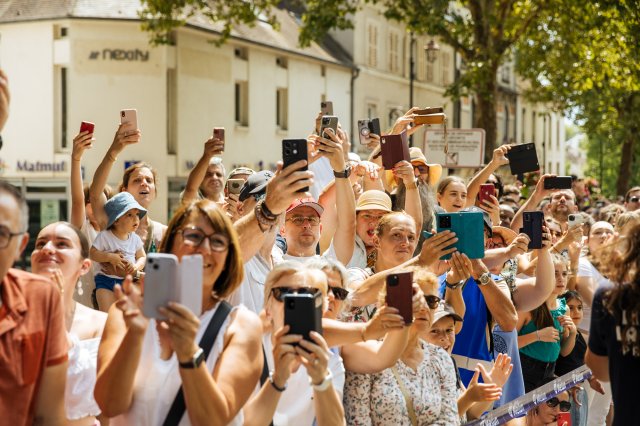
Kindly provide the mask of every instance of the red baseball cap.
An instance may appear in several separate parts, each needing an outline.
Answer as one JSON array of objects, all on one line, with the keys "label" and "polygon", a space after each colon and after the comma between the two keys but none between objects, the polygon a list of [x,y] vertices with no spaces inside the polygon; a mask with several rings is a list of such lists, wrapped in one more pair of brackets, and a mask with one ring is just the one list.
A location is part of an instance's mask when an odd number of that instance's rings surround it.
[{"label": "red baseball cap", "polygon": [[304,206],[311,207],[317,212],[320,217],[325,209],[312,198],[303,198],[301,199],[297,199],[287,208],[286,213],[288,213],[299,207]]}]

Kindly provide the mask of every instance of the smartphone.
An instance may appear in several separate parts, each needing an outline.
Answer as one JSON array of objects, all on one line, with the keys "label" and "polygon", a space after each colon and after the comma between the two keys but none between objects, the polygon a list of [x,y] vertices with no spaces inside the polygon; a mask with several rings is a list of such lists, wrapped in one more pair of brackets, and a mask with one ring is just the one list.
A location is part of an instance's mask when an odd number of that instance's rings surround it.
[{"label": "smartphone", "polygon": [[81,123],[80,130],[79,134],[80,133],[87,131],[90,134],[94,133],[95,124],[91,122],[82,121]]},{"label": "smartphone", "polygon": [[415,116],[416,115],[428,115],[444,113],[444,108],[442,107],[430,107],[422,109],[421,109],[414,111]]},{"label": "smartphone", "polygon": [[585,223],[585,219],[583,215],[577,214],[569,214],[568,217],[568,223],[570,229],[576,225]]},{"label": "smartphone", "polygon": [[325,102],[321,102],[321,111],[323,116],[332,116],[333,114],[333,105],[332,101],[323,101]]},{"label": "smartphone", "polygon": [[332,129],[335,135],[336,133],[337,135],[338,121],[338,117],[330,115],[328,116],[323,116],[321,119],[320,136],[327,138],[329,138],[329,136],[325,136],[325,130],[328,129]]},{"label": "smartphone", "polygon": [[[306,139],[285,139],[282,141],[283,159],[283,169],[294,163],[300,160],[308,160],[307,147],[307,143]],[[297,192],[305,192],[310,189],[306,186]],[[305,166],[298,170],[307,170],[307,166]]]},{"label": "smartphone", "polygon": [[492,196],[496,197],[496,192],[495,185],[493,184],[482,184],[481,183],[479,192],[478,197],[479,204],[482,204],[485,199],[493,204],[493,200],[489,197]]},{"label": "smartphone", "polygon": [[408,148],[406,130],[401,133],[381,136],[381,151],[383,167],[387,170],[391,170],[399,162],[405,160],[410,162],[409,146]]},{"label": "smartphone", "polygon": [[544,189],[572,189],[572,180],[571,176],[557,176],[555,177],[546,177],[544,180]]},{"label": "smartphone", "polygon": [[393,273],[386,276],[386,302],[388,306],[398,309],[400,315],[403,317],[405,324],[411,324],[413,320],[412,298],[413,292],[412,288],[413,276],[413,272],[402,272],[398,273]]},{"label": "smartphone", "polygon": [[512,175],[516,175],[529,172],[538,171],[540,168],[536,152],[535,143],[529,143],[525,144],[513,145],[506,155],[509,160],[510,169]]},{"label": "smartphone", "polygon": [[223,127],[214,127],[213,130],[213,137],[218,139],[224,142],[225,140],[225,128]]},{"label": "smartphone", "polygon": [[435,234],[425,230],[423,230],[422,233],[422,235],[425,241],[434,236]]},{"label": "smartphone", "polygon": [[161,253],[148,253],[146,262],[145,271],[143,306],[143,313],[145,317],[162,320],[167,319],[157,310],[161,307],[166,307],[169,302],[173,300],[174,293],[179,281],[179,265],[176,255]]},{"label": "smartphone", "polygon": [[134,124],[132,125],[133,129],[138,129],[137,114],[137,110],[135,109],[125,109],[120,112],[121,118],[121,124],[130,123]]},{"label": "smartphone", "polygon": [[321,291],[313,295],[309,294],[288,294],[284,296],[284,324],[290,326],[289,334],[293,334],[302,335],[305,340],[314,342],[310,337],[310,332],[315,331],[322,335],[322,309],[323,301]]},{"label": "smartphone", "polygon": [[[203,259],[201,254],[187,255],[182,256],[179,266],[180,272],[180,278],[178,287],[178,291],[174,294],[175,300],[188,308],[197,316],[201,316],[203,287],[202,284],[202,277]],[[146,284],[146,276],[145,281]]]},{"label": "smartphone", "polygon": [[236,195],[240,193],[243,186],[244,186],[245,180],[243,179],[228,179],[226,184],[227,188],[227,193],[230,194],[234,194]]},{"label": "smartphone", "polygon": [[570,426],[572,425],[571,420],[571,413],[569,412],[559,412],[556,416],[558,426]]},{"label": "smartphone", "polygon": [[443,124],[447,116],[443,113],[436,113],[438,114],[418,115],[414,115],[414,123],[417,125],[425,124],[429,125],[438,124]]},{"label": "smartphone", "polygon": [[530,242],[528,246],[529,249],[542,249],[542,228],[544,221],[544,213],[540,211],[525,211],[523,214],[523,227],[520,231],[529,236]]},{"label": "smartphone", "polygon": [[[449,230],[456,233],[458,240],[453,246],[458,252],[466,254],[471,259],[480,259],[484,258],[484,221],[482,212],[474,212],[436,213],[436,226],[437,232]],[[447,260],[451,258],[451,254],[441,257],[441,260]]]},{"label": "smartphone", "polygon": [[372,133],[380,136],[380,123],[378,117],[373,119],[368,119],[358,120],[358,131],[360,143],[364,145],[370,143],[370,134]]}]

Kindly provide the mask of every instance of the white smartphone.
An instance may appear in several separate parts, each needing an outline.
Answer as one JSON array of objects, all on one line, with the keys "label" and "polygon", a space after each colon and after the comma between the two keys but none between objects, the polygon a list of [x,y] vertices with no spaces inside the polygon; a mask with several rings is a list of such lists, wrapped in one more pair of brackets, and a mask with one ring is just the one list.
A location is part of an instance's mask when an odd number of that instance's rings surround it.
[{"label": "white smartphone", "polygon": [[578,224],[584,224],[585,222],[585,218],[580,214],[569,214],[568,217],[568,224],[570,228],[571,228]]},{"label": "white smartphone", "polygon": [[143,314],[148,318],[155,318],[161,320],[167,319],[157,310],[161,307],[166,307],[169,301],[175,300],[174,296],[179,283],[179,264],[176,256],[171,254],[157,253],[149,253],[147,259],[145,269],[143,307]]},{"label": "white smartphone", "polygon": [[138,129],[137,114],[137,110],[135,109],[125,109],[120,112],[121,122],[123,124],[128,123],[132,123],[133,125],[133,129]]},{"label": "white smartphone", "polygon": [[201,316],[202,296],[202,280],[203,260],[201,255],[197,254],[195,255],[183,256],[179,266],[180,270],[179,292],[177,301],[187,307],[197,316]]}]

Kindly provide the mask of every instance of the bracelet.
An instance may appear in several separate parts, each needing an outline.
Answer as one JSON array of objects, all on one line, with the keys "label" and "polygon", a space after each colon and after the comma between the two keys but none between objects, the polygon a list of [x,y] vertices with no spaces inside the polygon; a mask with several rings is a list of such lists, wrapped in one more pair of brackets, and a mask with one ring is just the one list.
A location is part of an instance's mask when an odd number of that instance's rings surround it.
[{"label": "bracelet", "polygon": [[536,330],[536,341],[540,341],[539,334],[538,335],[538,330]]},{"label": "bracelet", "polygon": [[263,209],[264,200],[260,200],[256,205],[254,209],[255,215],[258,222],[260,228],[262,232],[264,232],[272,228],[277,222],[277,217],[271,218],[267,217],[264,212]]},{"label": "bracelet", "polygon": [[117,157],[113,156],[113,154],[112,153],[108,151],[106,157],[107,158],[113,162],[115,162],[117,161]]},{"label": "bracelet", "polygon": [[261,210],[265,217],[271,220],[277,220],[278,216],[278,215],[273,214],[267,206],[263,199],[261,206]]},{"label": "bracelet", "polygon": [[285,383],[283,387],[279,387],[275,382],[273,378],[273,372],[272,370],[269,374],[269,381],[271,385],[276,391],[280,393],[284,392],[287,388],[287,383]]},{"label": "bracelet", "polygon": [[321,392],[327,390],[332,383],[333,375],[331,371],[332,370],[327,370],[327,374],[324,378],[323,381],[318,384],[313,384],[310,378],[309,381],[315,391],[317,391]]}]

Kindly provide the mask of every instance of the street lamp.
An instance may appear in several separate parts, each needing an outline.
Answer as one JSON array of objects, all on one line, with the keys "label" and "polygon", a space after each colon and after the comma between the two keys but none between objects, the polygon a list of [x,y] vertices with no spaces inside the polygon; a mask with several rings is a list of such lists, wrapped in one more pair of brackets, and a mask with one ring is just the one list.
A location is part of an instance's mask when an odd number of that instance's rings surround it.
[{"label": "street lamp", "polygon": [[424,48],[426,52],[427,60],[431,63],[433,63],[437,58],[437,52],[441,50],[439,44],[434,40],[432,38]]}]

